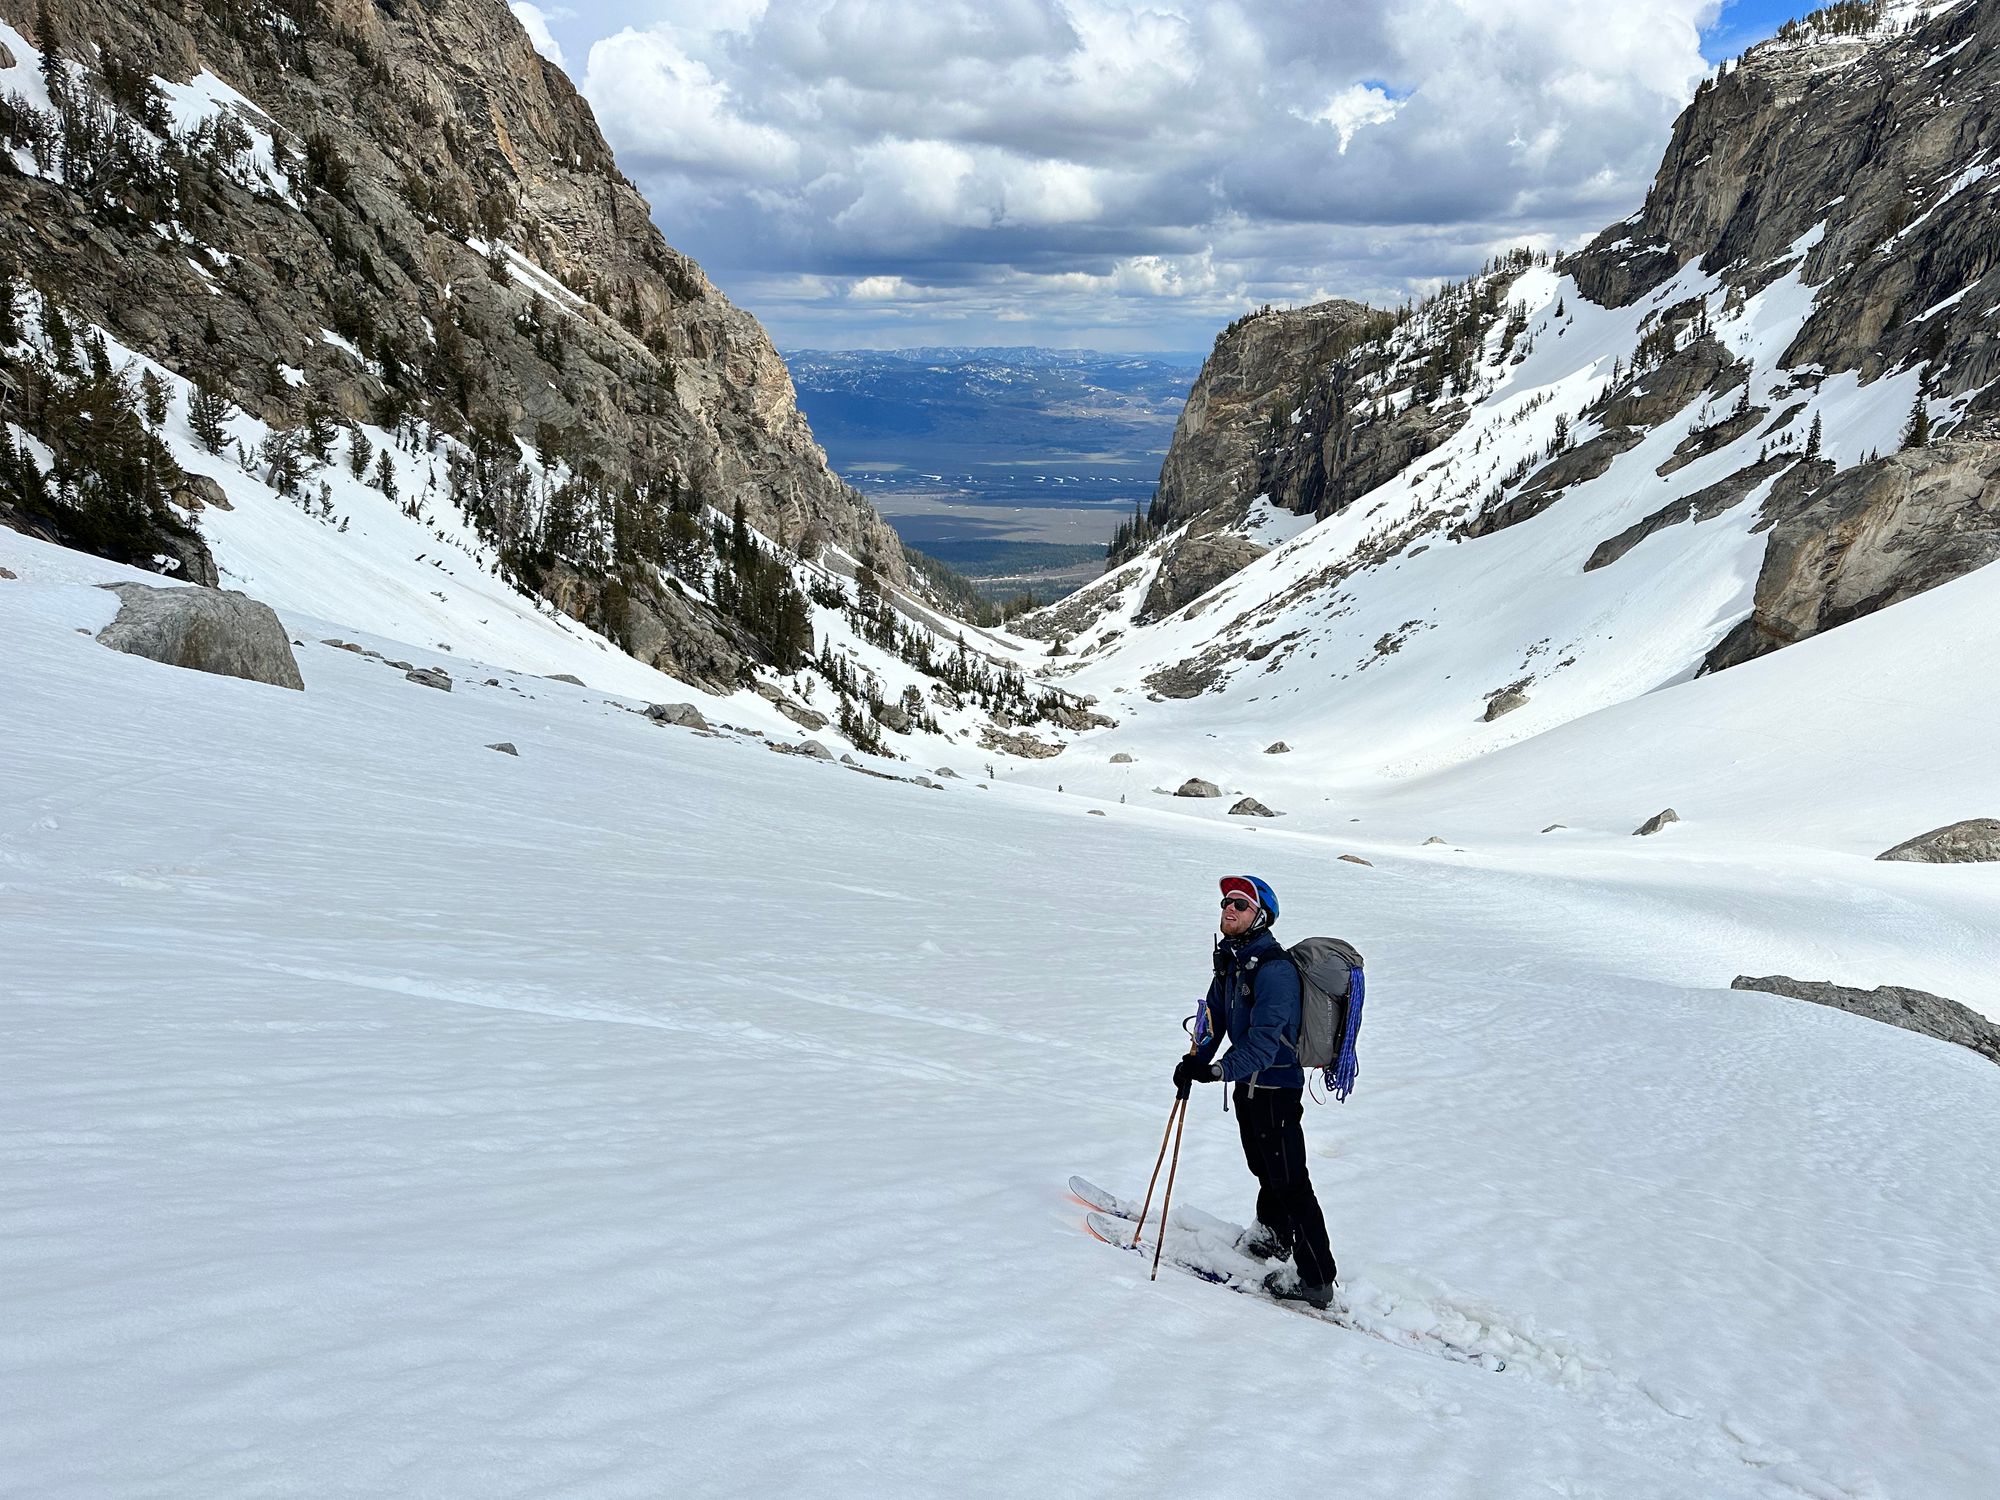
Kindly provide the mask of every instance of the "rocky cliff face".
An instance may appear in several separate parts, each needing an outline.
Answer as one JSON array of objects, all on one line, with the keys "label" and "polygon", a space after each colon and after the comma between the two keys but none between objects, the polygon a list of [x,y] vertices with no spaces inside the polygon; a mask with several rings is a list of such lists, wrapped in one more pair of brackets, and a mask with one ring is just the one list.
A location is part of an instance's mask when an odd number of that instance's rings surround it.
[{"label": "rocky cliff face", "polygon": [[[1637,344],[1613,362],[1577,366],[1598,392],[1540,451],[1476,491],[1443,493],[1399,528],[1412,539],[1442,517],[1453,540],[1477,539],[1533,520],[1666,425],[1700,414],[1657,472],[1661,478],[1750,439],[1760,446],[1726,479],[1668,504],[1607,547],[1615,557],[1660,526],[1721,513],[1804,457],[1816,457],[1823,387],[1844,377],[1909,411],[1910,449],[1818,494],[1834,465],[1801,465],[1765,513],[1773,532],[1755,618],[1709,660],[1716,667],[1821,629],[1992,560],[1967,451],[1924,447],[1927,432],[1967,439],[2000,433],[2000,236],[1993,232],[2000,185],[2000,0],[1937,6],[1855,0],[1809,17],[1704,84],[1680,119],[1643,209],[1558,265],[1580,297],[1637,315]],[[1451,439],[1501,371],[1566,324],[1528,321],[1507,300],[1522,263],[1510,256],[1394,322],[1348,302],[1245,319],[1218,340],[1164,465],[1154,522],[1187,529],[1162,543],[1140,622],[1180,609],[1263,553],[1237,525],[1247,499],[1261,492],[1298,514],[1335,515]],[[1779,350],[1752,349],[1761,295],[1787,277],[1811,303]],[[1702,293],[1667,305],[1666,284],[1694,268],[1706,274]]]},{"label": "rocky cliff face", "polygon": [[[834,542],[898,583],[907,576],[894,532],[830,472],[795,405],[788,373],[762,329],[662,238],[566,77],[538,55],[501,0],[279,0],[279,4],[0,0],[0,17],[47,58],[39,77],[68,103],[16,93],[0,110],[0,268],[119,341],[277,425],[363,420],[464,446],[467,480],[451,498],[480,516],[517,579],[669,671],[723,682],[762,651],[754,635],[666,587],[642,564],[671,507],[743,508],[750,524],[798,550]],[[523,532],[518,443],[570,482],[576,523],[554,534]]]}]

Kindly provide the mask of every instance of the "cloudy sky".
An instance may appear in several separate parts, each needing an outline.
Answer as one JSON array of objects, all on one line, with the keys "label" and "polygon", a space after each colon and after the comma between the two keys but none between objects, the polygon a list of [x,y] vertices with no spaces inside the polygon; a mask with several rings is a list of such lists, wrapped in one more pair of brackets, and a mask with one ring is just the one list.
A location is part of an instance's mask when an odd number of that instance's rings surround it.
[{"label": "cloudy sky", "polygon": [[1813,6],[1800,0],[676,0],[516,1],[513,8],[542,50],[574,78],[665,234],[789,347],[894,347],[935,342],[1204,351],[1223,322],[1252,307],[1350,296],[1387,305],[1474,269],[1493,251],[1518,243],[1566,249],[1638,207],[1676,116],[1709,67]]}]

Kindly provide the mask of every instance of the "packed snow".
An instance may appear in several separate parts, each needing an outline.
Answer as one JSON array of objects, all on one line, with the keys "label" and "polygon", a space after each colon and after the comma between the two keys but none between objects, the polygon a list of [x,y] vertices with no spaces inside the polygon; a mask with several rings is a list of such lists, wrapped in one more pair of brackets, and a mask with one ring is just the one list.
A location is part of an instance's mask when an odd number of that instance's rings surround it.
[{"label": "packed snow", "polygon": [[[1686,956],[1773,937],[1786,961],[1842,952],[1871,927],[1994,973],[1994,872],[1887,867],[1682,841],[1553,836],[1533,852],[1410,848],[1327,826],[1245,828],[1176,809],[969,779],[932,790],[647,722],[612,700],[481,664],[446,695],[321,641],[353,627],[288,605],[304,693],[158,666],[96,644],[124,570],[0,531],[0,799],[5,1323],[0,1329],[0,1470],[18,1493],[248,1495],[1221,1494],[1336,1482],[1343,1496],[1985,1497],[2000,1481],[1990,1430],[2000,1312],[1989,1260],[2000,1229],[2000,1070],[1970,1052],[1819,1007],[1723,989],[1722,968]],[[1063,1185],[1073,1171],[1138,1197],[1157,1148],[1184,1017],[1206,980],[1216,876],[1250,866],[1282,894],[1281,934],[1339,931],[1370,958],[1360,1091],[1308,1116],[1313,1168],[1345,1276],[1385,1327],[1439,1330],[1506,1357],[1504,1373],[1443,1360],[1143,1264],[1087,1235]],[[1216,1090],[1193,1107],[1174,1194],[1188,1213],[1247,1220],[1251,1188]]]}]

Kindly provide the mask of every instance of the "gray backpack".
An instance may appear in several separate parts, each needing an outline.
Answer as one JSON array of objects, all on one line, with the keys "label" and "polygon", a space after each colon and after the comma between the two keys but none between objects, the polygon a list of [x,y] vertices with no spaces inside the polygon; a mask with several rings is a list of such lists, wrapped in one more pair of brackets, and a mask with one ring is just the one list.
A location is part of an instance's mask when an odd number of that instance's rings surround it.
[{"label": "gray backpack", "polygon": [[1326,1086],[1343,1102],[1351,1092],[1358,1069],[1356,1046],[1365,990],[1363,958],[1352,945],[1338,938],[1308,937],[1286,949],[1301,979],[1301,1018],[1297,1051],[1301,1067],[1324,1069]]}]

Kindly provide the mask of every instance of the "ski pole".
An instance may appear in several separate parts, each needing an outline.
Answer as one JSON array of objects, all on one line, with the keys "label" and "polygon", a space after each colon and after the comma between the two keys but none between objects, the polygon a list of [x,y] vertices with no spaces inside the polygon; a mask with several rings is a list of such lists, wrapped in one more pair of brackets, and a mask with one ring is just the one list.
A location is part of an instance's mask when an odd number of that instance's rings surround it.
[{"label": "ski pole", "polygon": [[1179,1113],[1179,1124],[1175,1132],[1174,1146],[1163,1200],[1162,1219],[1157,1238],[1151,1278],[1156,1281],[1161,1256],[1163,1252],[1165,1233],[1169,1216],[1171,1194],[1176,1173],[1181,1136],[1184,1129],[1186,1109],[1184,1100],[1180,1100],[1182,1107]]},{"label": "ski pole", "polygon": [[1159,1179],[1160,1168],[1165,1162],[1169,1137],[1172,1133],[1175,1122],[1183,1110],[1186,1102],[1185,1096],[1177,1094],[1173,1103],[1159,1150],[1154,1171],[1150,1180],[1142,1212],[1136,1224],[1132,1247],[1137,1250],[1150,1207],[1150,1202]]}]

